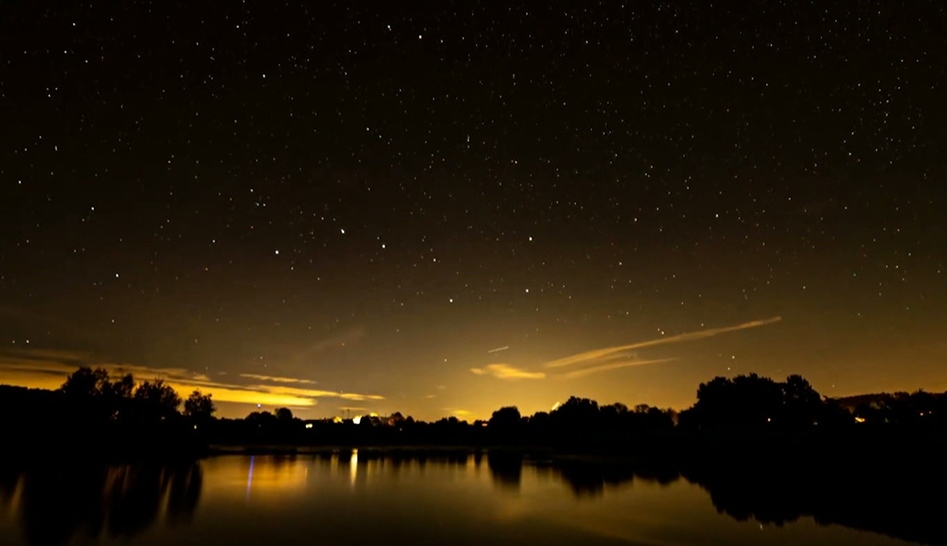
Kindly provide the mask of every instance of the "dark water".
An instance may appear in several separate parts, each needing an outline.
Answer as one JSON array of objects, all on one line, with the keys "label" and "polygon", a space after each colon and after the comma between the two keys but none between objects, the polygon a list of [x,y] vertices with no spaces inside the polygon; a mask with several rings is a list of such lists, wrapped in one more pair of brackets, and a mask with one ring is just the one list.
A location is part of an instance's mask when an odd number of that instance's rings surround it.
[{"label": "dark water", "polygon": [[625,466],[590,462],[553,464],[497,455],[492,459],[471,454],[390,456],[362,451],[310,456],[224,456],[178,465],[143,464],[114,466],[48,465],[28,471],[0,470],[0,545],[90,544],[177,545],[417,544],[445,545],[552,544],[910,544],[895,538],[833,524],[821,524],[805,514],[777,525],[743,515],[744,522],[716,507],[709,491],[672,473],[638,473]]}]

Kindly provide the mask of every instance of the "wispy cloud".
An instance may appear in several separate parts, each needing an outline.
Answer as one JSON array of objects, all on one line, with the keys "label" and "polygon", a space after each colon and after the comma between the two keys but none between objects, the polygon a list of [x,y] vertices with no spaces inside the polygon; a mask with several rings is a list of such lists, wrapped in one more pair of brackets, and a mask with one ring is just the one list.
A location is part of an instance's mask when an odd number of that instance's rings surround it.
[{"label": "wispy cloud", "polygon": [[619,369],[629,367],[653,364],[662,363],[677,360],[674,358],[666,358],[662,359],[642,360],[631,360],[623,362],[619,362],[610,364],[604,364],[588,368],[581,369],[566,373],[562,377],[566,379],[575,379],[589,375]]},{"label": "wispy cloud", "polygon": [[243,373],[238,376],[245,378],[274,383],[286,383],[309,384],[315,384],[318,382],[310,380],[295,378],[272,376]]},{"label": "wispy cloud", "polygon": [[542,372],[530,372],[518,369],[508,364],[498,363],[488,365],[483,368],[471,368],[470,371],[478,375],[491,375],[500,379],[518,380],[521,379],[543,379],[546,374]]},{"label": "wispy cloud", "polygon": [[329,338],[319,340],[313,343],[301,351],[294,355],[292,359],[298,361],[304,361],[309,360],[329,350],[351,346],[366,336],[366,330],[362,327],[354,327],[339,333]]},{"label": "wispy cloud", "polygon": [[286,384],[316,384],[310,380],[265,376],[254,374],[241,374],[244,378],[278,384],[243,384],[212,379],[206,375],[189,370],[176,368],[155,368],[133,364],[113,363],[87,352],[35,349],[5,349],[0,352],[0,383],[37,388],[57,388],[78,366],[100,367],[105,369],[112,375],[132,374],[139,380],[162,379],[184,396],[194,388],[213,395],[216,401],[254,404],[296,406],[316,406],[319,398],[332,398],[355,401],[372,401],[385,400],[383,395],[291,387]]},{"label": "wispy cloud", "polygon": [[290,396],[296,396],[306,398],[337,398],[356,401],[373,400],[385,400],[384,396],[379,395],[352,393],[337,391],[307,389],[277,385],[250,385],[245,388],[252,390]]},{"label": "wispy cloud", "polygon": [[442,411],[445,411],[455,416],[462,418],[466,418],[473,415],[473,412],[463,409],[457,408],[447,407],[442,409]]},{"label": "wispy cloud", "polygon": [[734,326],[717,328],[688,333],[625,345],[593,350],[544,363],[546,368],[556,368],[580,364],[599,363],[604,359],[618,353],[660,345],[705,339],[721,334],[765,326],[780,321],[781,317],[753,321]]}]

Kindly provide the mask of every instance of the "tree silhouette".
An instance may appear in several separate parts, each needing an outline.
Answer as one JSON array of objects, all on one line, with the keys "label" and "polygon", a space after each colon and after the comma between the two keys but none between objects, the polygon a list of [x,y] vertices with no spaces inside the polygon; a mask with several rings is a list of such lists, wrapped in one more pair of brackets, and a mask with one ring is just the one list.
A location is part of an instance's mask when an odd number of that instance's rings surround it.
[{"label": "tree silhouette", "polygon": [[106,391],[109,385],[108,380],[109,379],[107,371],[101,368],[92,369],[88,367],[80,367],[68,377],[60,388],[67,396],[76,397],[91,398],[103,395]]},{"label": "tree silhouette", "polygon": [[520,428],[521,415],[517,407],[513,406],[503,407],[493,412],[492,416],[488,423],[489,429],[497,438],[506,441],[512,440]]},{"label": "tree silhouette", "polygon": [[135,382],[132,374],[128,373],[123,376],[118,380],[112,382],[106,383],[107,395],[116,399],[127,399],[132,397],[135,386]]},{"label": "tree silhouette", "polygon": [[783,424],[794,428],[805,427],[817,423],[823,411],[823,403],[820,394],[812,388],[808,381],[799,375],[790,375],[782,385],[784,404]]},{"label": "tree silhouette", "polygon": [[573,396],[550,413],[552,424],[565,434],[573,435],[582,431],[589,431],[593,427],[597,427],[600,423],[599,407],[596,401],[585,398],[580,398]]},{"label": "tree silhouette", "polygon": [[276,408],[275,415],[278,420],[282,422],[287,422],[292,421],[293,415],[290,409],[284,407]]},{"label": "tree silhouette", "polygon": [[783,387],[771,379],[753,374],[738,376],[732,379],[717,377],[705,384],[700,384],[697,394],[698,401],[687,413],[685,421],[702,426],[716,427],[751,426],[765,426],[781,415],[783,408]]},{"label": "tree silhouette", "polygon": [[503,407],[493,412],[492,416],[489,422],[489,427],[506,428],[511,428],[517,426],[522,418],[517,407],[513,406],[508,407]]},{"label": "tree silhouette", "polygon": [[68,377],[59,390],[74,404],[74,409],[85,418],[90,418],[94,421],[113,420],[121,418],[124,410],[135,386],[135,382],[131,374],[127,374],[115,381],[110,381],[108,372],[102,368],[92,369],[88,367],[81,367]]},{"label": "tree silhouette", "polygon": [[215,409],[215,407],[210,394],[205,395],[199,390],[194,390],[184,403],[184,415],[196,421],[206,421],[211,419]]},{"label": "tree silhouette", "polygon": [[151,419],[165,419],[177,414],[177,406],[181,404],[181,399],[171,386],[166,384],[161,379],[157,379],[152,382],[145,381],[135,390],[134,399],[139,401],[139,410],[143,412],[143,417]]}]

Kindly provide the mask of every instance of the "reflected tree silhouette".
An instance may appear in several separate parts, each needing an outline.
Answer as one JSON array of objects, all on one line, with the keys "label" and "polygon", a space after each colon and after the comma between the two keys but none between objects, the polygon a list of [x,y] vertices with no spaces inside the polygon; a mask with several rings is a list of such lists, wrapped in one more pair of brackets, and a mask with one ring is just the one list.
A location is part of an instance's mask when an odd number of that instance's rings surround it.
[{"label": "reflected tree silhouette", "polygon": [[561,479],[567,483],[576,497],[591,496],[598,496],[603,494],[606,486],[617,486],[631,483],[635,476],[634,468],[630,465],[610,464],[603,464],[596,462],[573,460],[568,460],[558,463],[555,468]]},{"label": "reflected tree silhouette", "polygon": [[19,514],[27,545],[63,545],[78,537],[90,539],[99,536],[104,525],[106,500],[103,494],[108,475],[106,467],[84,468],[72,468],[62,472],[42,471],[30,471],[23,476],[22,491],[19,506]]},{"label": "reflected tree silhouette", "polygon": [[491,451],[487,456],[487,462],[494,482],[503,488],[517,490],[519,489],[522,475],[523,455],[517,452]]},{"label": "reflected tree silhouette", "polygon": [[[942,523],[942,515],[947,505],[937,493],[947,481],[944,471],[933,459],[941,454],[930,454],[931,460],[917,460],[898,451],[898,445],[870,445],[877,453],[809,462],[796,453],[755,459],[735,455],[731,462],[703,462],[686,467],[681,475],[707,490],[716,509],[740,521],[754,520],[766,524],[783,525],[803,517],[811,517],[820,524],[836,524],[924,544],[947,544],[947,530]],[[865,453],[854,448],[852,454]]]},{"label": "reflected tree silhouette", "polygon": [[[836,524],[926,544],[947,544],[947,529],[940,523],[945,503],[934,492],[947,481],[943,473],[926,471],[934,466],[936,453],[913,469],[890,448],[881,458],[892,466],[880,467],[875,459],[859,462],[848,456],[807,466],[798,453],[761,456],[759,452],[715,457],[708,453],[704,461],[694,464],[671,461],[634,462],[603,458],[547,455],[538,461],[517,450],[466,451],[384,450],[360,449],[358,455],[358,467],[372,463],[395,472],[438,467],[468,468],[468,464],[486,459],[491,481],[504,492],[519,492],[524,475],[534,471],[541,477],[559,482],[581,502],[607,495],[612,489],[649,481],[667,485],[683,478],[703,488],[718,511],[740,521],[753,521],[780,526],[809,516],[821,524]],[[204,475],[200,463],[109,465],[72,462],[63,467],[35,468],[22,472],[0,471],[0,500],[9,504],[15,494],[20,500],[12,505],[29,546],[98,542],[103,536],[129,543],[154,525],[187,525],[193,518],[201,497]],[[265,457],[267,463],[278,468],[315,461],[349,475],[352,451],[338,451],[311,455]]]},{"label": "reflected tree silhouette", "polygon": [[190,521],[199,501],[202,484],[202,472],[198,461],[167,466],[155,463],[114,466],[72,463],[61,467],[28,469],[21,474],[22,490],[17,515],[23,529],[27,544],[32,546],[47,545],[57,546],[71,543],[76,540],[95,540],[106,531],[109,536],[126,540],[139,535],[155,523],[162,507],[163,499],[167,502],[166,520],[169,525]]},{"label": "reflected tree silhouette", "polygon": [[5,509],[8,507],[12,500],[20,479],[20,474],[4,466],[0,466],[0,508]]},{"label": "reflected tree silhouette", "polygon": [[117,470],[117,475],[112,483],[113,488],[109,497],[110,502],[107,527],[110,536],[120,538],[131,538],[141,533],[153,524],[158,514],[162,493],[168,487],[168,478],[163,468],[150,465],[124,466]]},{"label": "reflected tree silhouette", "polygon": [[203,471],[201,465],[195,462],[180,470],[172,473],[167,505],[167,524],[174,526],[191,522],[199,502],[203,485]]}]

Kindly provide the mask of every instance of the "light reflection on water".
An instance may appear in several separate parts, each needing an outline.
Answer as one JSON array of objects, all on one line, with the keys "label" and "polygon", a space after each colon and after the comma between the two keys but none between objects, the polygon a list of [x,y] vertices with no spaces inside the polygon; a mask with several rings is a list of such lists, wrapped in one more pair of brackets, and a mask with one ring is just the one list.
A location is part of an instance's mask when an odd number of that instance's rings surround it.
[{"label": "light reflection on water", "polygon": [[718,511],[706,490],[677,477],[675,472],[636,473],[628,466],[577,461],[524,463],[519,455],[467,453],[419,453],[390,455],[354,450],[303,456],[224,456],[181,465],[131,465],[98,467],[66,463],[27,472],[7,472],[0,475],[0,545],[66,545],[71,541],[144,545],[173,544],[247,544],[341,542],[348,544],[410,543],[435,544],[686,544],[897,544],[902,542],[875,534],[850,530],[837,525],[821,526],[806,516],[780,526],[737,520]]}]

